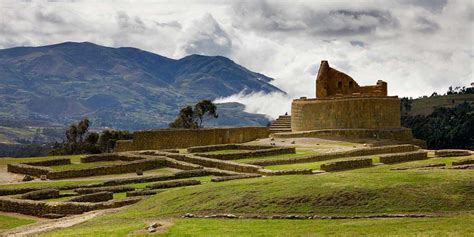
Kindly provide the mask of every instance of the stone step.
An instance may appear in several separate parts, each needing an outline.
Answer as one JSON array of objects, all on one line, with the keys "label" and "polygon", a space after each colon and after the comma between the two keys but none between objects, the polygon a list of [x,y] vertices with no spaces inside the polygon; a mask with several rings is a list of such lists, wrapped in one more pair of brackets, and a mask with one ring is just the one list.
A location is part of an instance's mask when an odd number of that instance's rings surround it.
[{"label": "stone step", "polygon": [[272,123],[272,127],[273,125],[282,126],[291,126],[291,123]]},{"label": "stone step", "polygon": [[276,120],[272,122],[275,123],[291,123],[291,120],[286,121],[282,120]]},{"label": "stone step", "polygon": [[291,128],[272,128],[274,129],[270,128],[270,131],[278,131],[276,130],[281,131],[279,130],[284,131],[291,131]]},{"label": "stone step", "polygon": [[273,124],[269,126],[272,128],[291,128],[291,124]]},{"label": "stone step", "polygon": [[285,123],[279,122],[275,122],[271,124],[274,125],[288,125],[288,126],[292,124],[290,123]]},{"label": "stone step", "polygon": [[291,128],[290,130],[270,130],[270,133],[284,133],[291,132]]}]

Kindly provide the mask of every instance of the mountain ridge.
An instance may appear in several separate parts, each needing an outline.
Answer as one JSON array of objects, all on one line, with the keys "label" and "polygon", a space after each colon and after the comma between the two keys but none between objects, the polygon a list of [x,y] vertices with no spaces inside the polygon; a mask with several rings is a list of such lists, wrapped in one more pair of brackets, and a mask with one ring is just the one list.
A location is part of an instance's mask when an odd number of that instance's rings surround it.
[{"label": "mountain ridge", "polygon": [[[244,91],[245,93],[262,92],[268,93],[273,92],[286,93],[271,84],[273,79],[263,74],[251,71],[229,59],[222,56],[189,55],[179,59],[174,59],[132,47],[122,47],[116,48],[103,46],[88,42],[65,42],[56,44],[34,47],[27,46],[17,47],[0,50],[0,119],[39,120],[66,125],[83,117],[89,117],[95,126],[134,130],[146,128],[165,127],[176,115],[181,107],[193,104],[202,99],[213,99],[227,96]],[[240,124],[237,119],[231,119],[234,126],[263,124],[264,115],[255,115],[253,122],[248,113],[243,115],[243,109],[237,105],[236,116],[242,115],[246,120]],[[230,122],[223,121],[228,127]]]}]

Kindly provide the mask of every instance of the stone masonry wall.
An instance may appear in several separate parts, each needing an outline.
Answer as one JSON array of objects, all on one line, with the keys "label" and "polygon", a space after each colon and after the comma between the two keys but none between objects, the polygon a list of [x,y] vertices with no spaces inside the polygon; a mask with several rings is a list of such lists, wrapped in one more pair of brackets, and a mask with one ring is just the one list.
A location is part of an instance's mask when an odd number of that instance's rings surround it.
[{"label": "stone masonry wall", "polygon": [[411,129],[403,128],[391,129],[328,129],[318,130],[304,131],[288,133],[280,133],[272,134],[271,137],[278,138],[291,138],[306,137],[329,138],[334,138],[357,139],[364,139],[368,138],[387,139],[400,141],[404,141],[410,143],[416,144],[424,147],[425,146],[424,142],[416,142],[421,140],[414,140]]},{"label": "stone masonry wall", "polygon": [[88,168],[77,169],[73,169],[61,171],[52,171],[46,174],[48,179],[59,179],[79,177],[83,177],[103,175],[115,174],[135,172],[137,170],[147,170],[159,168],[165,166],[166,162],[164,159],[156,158],[154,159],[146,159],[134,161],[128,163],[106,166],[100,166]]},{"label": "stone masonry wall", "polygon": [[193,129],[170,129],[152,130],[138,131],[134,133],[132,142],[128,141],[118,141],[115,150],[117,152],[135,150],[153,150],[164,149],[185,148],[193,146],[201,146],[218,144],[241,143],[268,137],[269,133],[269,129],[266,127],[240,127],[236,128],[215,128]]},{"label": "stone masonry wall", "polygon": [[292,106],[292,115],[291,126],[293,132],[314,130],[331,129],[392,129],[401,127],[400,120],[400,102],[398,97],[355,97],[353,98],[313,99],[298,99],[293,101]]}]

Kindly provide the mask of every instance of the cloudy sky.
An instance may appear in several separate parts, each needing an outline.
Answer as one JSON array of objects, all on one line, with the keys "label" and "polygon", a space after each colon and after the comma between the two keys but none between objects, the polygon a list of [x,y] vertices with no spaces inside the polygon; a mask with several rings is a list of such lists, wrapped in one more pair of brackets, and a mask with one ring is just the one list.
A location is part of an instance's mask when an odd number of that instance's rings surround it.
[{"label": "cloudy sky", "polygon": [[474,1],[466,0],[453,1],[449,0],[337,1],[289,1],[260,1],[256,0],[236,1],[213,0],[193,1],[164,0],[160,1],[105,1],[20,1],[0,0],[0,48],[20,46],[36,46],[69,41],[87,41],[113,47],[127,46],[140,48],[173,58],[179,58],[189,54],[223,55],[248,68],[275,78],[273,84],[288,92],[288,96],[275,94],[271,95],[256,94],[251,96],[234,95],[219,101],[239,101],[248,105],[248,111],[266,113],[274,116],[289,110],[291,98],[303,96],[314,97],[315,77],[321,60],[329,60],[330,65],[347,73],[362,85],[374,84],[380,79],[388,82],[390,95],[411,96],[429,95],[435,91],[444,93],[449,86],[467,86],[473,81],[474,55]]}]

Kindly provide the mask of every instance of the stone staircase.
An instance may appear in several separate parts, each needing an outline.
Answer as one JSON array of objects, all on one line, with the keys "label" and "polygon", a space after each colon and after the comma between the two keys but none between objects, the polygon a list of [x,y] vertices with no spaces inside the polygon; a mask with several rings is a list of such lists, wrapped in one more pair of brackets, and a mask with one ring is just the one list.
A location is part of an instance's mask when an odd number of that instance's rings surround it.
[{"label": "stone staircase", "polygon": [[269,128],[271,133],[272,133],[291,132],[291,116],[289,115],[280,115],[277,119],[272,122]]}]

